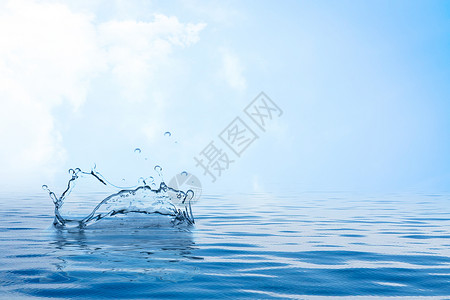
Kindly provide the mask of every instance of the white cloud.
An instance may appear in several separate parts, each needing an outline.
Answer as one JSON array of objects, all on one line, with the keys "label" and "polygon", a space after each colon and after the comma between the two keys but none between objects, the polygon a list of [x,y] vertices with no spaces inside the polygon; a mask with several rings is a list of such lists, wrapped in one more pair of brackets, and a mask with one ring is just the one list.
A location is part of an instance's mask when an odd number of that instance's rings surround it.
[{"label": "white cloud", "polygon": [[236,90],[241,91],[245,90],[246,86],[247,86],[245,77],[243,75],[244,68],[238,57],[228,49],[221,49],[222,63],[222,67],[221,72],[223,77],[226,81],[230,87]]},{"label": "white cloud", "polygon": [[248,17],[240,10],[236,6],[243,3],[232,3],[228,1],[212,0],[207,1],[197,0],[183,0],[182,2],[183,8],[194,13],[202,18],[215,23],[216,24],[220,24],[227,27],[236,27],[241,25]]},{"label": "white cloud", "polygon": [[198,33],[204,28],[205,24],[182,24],[174,17],[156,15],[153,22],[118,21],[96,24],[93,15],[72,12],[67,6],[52,2],[40,2],[15,0],[5,3],[0,15],[0,177],[15,180],[22,177],[25,171],[31,174],[60,167],[65,158],[65,152],[61,135],[55,125],[52,109],[63,103],[70,103],[75,111],[86,101],[86,97],[91,81],[101,72],[112,72],[122,90],[130,99],[139,100],[145,96],[147,83],[157,71],[159,62],[165,60],[175,47],[186,47],[198,41]]},{"label": "white cloud", "polygon": [[161,65],[166,61],[168,56],[173,50],[173,46],[178,46],[183,47],[188,46],[198,41],[198,34],[205,26],[205,24],[181,24],[176,17],[169,17],[157,14],[153,22],[121,21],[113,21],[104,23],[99,26],[99,37],[101,45],[106,51],[106,56],[111,67],[114,75],[122,88],[122,96],[132,101],[142,101],[148,96],[148,86],[153,76],[157,74]]},{"label": "white cloud", "polygon": [[0,99],[1,103],[0,122],[0,175],[7,175],[8,177],[23,176],[25,172],[32,171],[48,172],[51,167],[59,164],[64,158],[64,151],[58,131],[55,127],[51,111],[54,106],[66,100],[76,109],[85,101],[87,83],[102,65],[95,44],[94,29],[89,16],[71,13],[65,6],[58,4],[38,4],[27,1],[9,1],[0,16]]}]

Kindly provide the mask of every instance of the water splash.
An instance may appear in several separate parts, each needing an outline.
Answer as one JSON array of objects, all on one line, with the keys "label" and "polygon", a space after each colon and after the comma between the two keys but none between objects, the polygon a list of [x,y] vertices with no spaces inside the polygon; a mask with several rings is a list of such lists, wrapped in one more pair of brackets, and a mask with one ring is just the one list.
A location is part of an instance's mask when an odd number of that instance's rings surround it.
[{"label": "water splash", "polygon": [[[59,198],[49,189],[47,185],[43,185],[42,188],[47,191],[55,206],[55,216],[53,224],[57,227],[74,228],[84,228],[98,222],[103,219],[117,215],[125,215],[131,213],[156,214],[168,216],[172,217],[172,223],[176,225],[178,224],[185,223],[190,225],[194,224],[194,219],[191,206],[191,201],[195,193],[191,190],[185,192],[169,187],[162,180],[158,189],[152,189],[149,185],[156,186],[152,176],[146,179],[142,178],[137,186],[124,188],[114,185],[107,180],[98,172],[93,169],[89,172],[84,172],[78,168],[68,170],[71,176],[66,189]],[[118,190],[102,200],[86,217],[79,219],[73,219],[62,215],[61,210],[64,202],[71,193],[77,181],[81,178],[88,176],[105,185]],[[162,178],[160,165],[154,168]],[[173,204],[176,200],[177,205]]]},{"label": "water splash", "polygon": [[170,137],[171,136],[171,132],[168,131],[164,133],[164,136]]},{"label": "water splash", "polygon": [[154,169],[157,173],[162,183],[163,182],[164,182],[163,176],[162,173],[162,167],[161,167],[158,165],[157,164],[154,168]]}]

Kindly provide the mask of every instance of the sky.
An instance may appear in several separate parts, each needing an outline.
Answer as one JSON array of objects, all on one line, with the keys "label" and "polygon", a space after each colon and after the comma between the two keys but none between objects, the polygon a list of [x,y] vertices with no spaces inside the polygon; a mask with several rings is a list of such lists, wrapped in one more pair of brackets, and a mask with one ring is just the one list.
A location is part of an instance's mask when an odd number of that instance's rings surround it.
[{"label": "sky", "polygon": [[[134,181],[141,176],[155,176],[154,165],[161,165],[166,182],[184,170],[198,177],[206,194],[222,191],[243,192],[284,192],[329,191],[386,193],[407,192],[434,193],[450,192],[450,5],[448,1],[79,1],[46,1],[0,0],[0,189],[5,192],[42,193],[41,186],[46,184],[58,191],[63,189],[69,177],[68,169],[78,167],[89,172],[94,167],[113,182]],[[221,133],[229,134],[236,116],[257,138],[237,156],[221,137]],[[268,117],[263,131],[245,112],[245,108],[262,92],[280,109]],[[220,174],[213,168],[208,169],[216,176],[216,181],[193,158],[202,158],[211,142],[230,163]]]}]

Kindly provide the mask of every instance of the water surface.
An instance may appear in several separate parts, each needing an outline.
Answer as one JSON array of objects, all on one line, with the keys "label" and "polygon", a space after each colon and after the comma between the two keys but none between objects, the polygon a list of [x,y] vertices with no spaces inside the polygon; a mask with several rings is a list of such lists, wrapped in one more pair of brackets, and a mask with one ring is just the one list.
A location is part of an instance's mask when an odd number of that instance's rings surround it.
[{"label": "water surface", "polygon": [[[338,194],[302,193],[291,195],[251,194],[205,195],[192,207],[196,225],[174,225],[169,216],[132,214],[110,217],[84,229],[70,230],[53,228],[54,208],[47,195],[43,193],[35,196],[2,195],[0,201],[0,299],[18,298],[127,299],[163,298],[206,299],[216,298],[235,299],[314,299],[329,296],[361,299],[396,296],[406,299],[422,297],[444,299],[450,296],[450,208],[448,195],[396,195],[372,197]],[[89,194],[81,199],[89,199]]]}]

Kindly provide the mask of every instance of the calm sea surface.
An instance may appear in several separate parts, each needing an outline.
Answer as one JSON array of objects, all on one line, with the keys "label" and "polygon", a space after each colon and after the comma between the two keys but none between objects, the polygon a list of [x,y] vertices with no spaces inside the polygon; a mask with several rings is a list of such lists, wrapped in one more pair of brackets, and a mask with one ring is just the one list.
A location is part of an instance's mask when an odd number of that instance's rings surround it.
[{"label": "calm sea surface", "polygon": [[0,299],[58,299],[62,298],[81,299],[148,299],[171,298],[194,299],[319,299],[329,297],[347,299],[385,298],[391,296],[406,299],[428,298],[433,299],[450,299],[450,195],[396,195],[373,197],[313,193],[282,196],[260,194],[205,196],[193,207],[196,223],[194,227],[172,227],[165,216],[130,215],[102,221],[82,231],[69,232],[52,228],[53,204],[43,192],[40,196],[26,197],[2,195],[0,201]]}]

